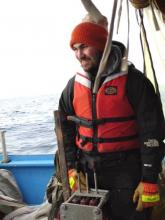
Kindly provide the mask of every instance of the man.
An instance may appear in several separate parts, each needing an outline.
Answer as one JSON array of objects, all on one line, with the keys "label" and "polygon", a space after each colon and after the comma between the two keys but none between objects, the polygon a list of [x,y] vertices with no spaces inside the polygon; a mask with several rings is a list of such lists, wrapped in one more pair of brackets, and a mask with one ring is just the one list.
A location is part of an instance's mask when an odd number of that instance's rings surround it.
[{"label": "man", "polygon": [[[83,174],[86,163],[90,187],[94,187],[93,174],[94,168],[97,174],[98,188],[105,189],[110,191],[110,195],[108,207],[108,217],[112,220],[149,220],[153,206],[157,205],[159,201],[159,194],[157,185],[158,175],[161,170],[161,164],[162,156],[160,152],[165,134],[163,128],[164,119],[159,98],[158,98],[150,81],[139,71],[132,64],[128,66],[128,72],[121,72],[120,68],[125,47],[119,42],[113,41],[111,51],[107,65],[106,71],[103,73],[97,94],[93,94],[92,90],[94,85],[96,76],[105,45],[108,33],[105,26],[88,21],[84,21],[74,28],[71,37],[70,45],[74,52],[83,69],[82,73],[77,73],[68,83],[62,93],[59,103],[59,109],[63,116],[63,124],[64,130],[66,155],[70,185],[73,191],[77,187],[76,176],[76,161],[80,162]],[[81,178],[82,188],[84,182],[82,174]]]}]

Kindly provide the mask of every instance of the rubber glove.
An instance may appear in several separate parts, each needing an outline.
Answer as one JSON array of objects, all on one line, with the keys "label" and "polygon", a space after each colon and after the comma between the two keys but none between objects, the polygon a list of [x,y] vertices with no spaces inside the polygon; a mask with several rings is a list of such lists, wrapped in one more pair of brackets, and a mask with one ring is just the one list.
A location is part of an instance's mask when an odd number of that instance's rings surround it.
[{"label": "rubber glove", "polygon": [[[78,174],[76,169],[71,169],[68,171],[69,183],[70,187],[73,193],[74,192],[78,189]],[[84,174],[81,172],[79,173],[80,179],[80,188],[81,190],[85,190],[86,188],[86,182]]]},{"label": "rubber glove", "polygon": [[137,205],[136,210],[138,211],[142,211],[144,207],[145,208],[152,207],[158,205],[160,200],[160,196],[158,190],[158,185],[156,184],[141,182],[140,182],[136,189],[134,193],[133,200],[134,203],[137,202]]}]

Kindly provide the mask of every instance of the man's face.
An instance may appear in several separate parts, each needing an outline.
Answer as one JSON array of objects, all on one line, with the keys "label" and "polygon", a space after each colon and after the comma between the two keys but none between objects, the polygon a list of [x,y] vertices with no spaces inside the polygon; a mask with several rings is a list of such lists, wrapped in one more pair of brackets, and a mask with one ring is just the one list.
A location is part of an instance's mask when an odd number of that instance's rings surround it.
[{"label": "man's face", "polygon": [[85,72],[91,73],[92,75],[97,73],[97,72],[100,62],[102,54],[99,50],[93,47],[82,44],[78,43],[80,44],[75,44],[73,48],[75,53],[76,58],[78,59],[81,65],[81,66]]}]

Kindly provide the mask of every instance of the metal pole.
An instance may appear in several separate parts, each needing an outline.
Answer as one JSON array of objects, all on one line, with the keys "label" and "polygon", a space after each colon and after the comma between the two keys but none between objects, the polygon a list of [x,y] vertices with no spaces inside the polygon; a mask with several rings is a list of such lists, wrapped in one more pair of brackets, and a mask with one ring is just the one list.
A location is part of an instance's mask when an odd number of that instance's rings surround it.
[{"label": "metal pole", "polygon": [[9,159],[7,153],[6,147],[5,136],[5,132],[7,131],[0,131],[0,140],[2,148],[2,154],[3,158],[1,162],[2,163],[8,163],[9,161]]}]

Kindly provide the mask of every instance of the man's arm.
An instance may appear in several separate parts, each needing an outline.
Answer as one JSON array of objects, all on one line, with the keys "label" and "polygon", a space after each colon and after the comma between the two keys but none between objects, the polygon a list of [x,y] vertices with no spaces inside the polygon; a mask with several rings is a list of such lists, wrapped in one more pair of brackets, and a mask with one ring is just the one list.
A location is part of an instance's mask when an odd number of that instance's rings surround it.
[{"label": "man's arm", "polygon": [[149,80],[143,75],[135,69],[133,67],[133,71],[129,72],[127,87],[127,92],[128,98],[134,109],[137,117],[137,121],[139,129],[139,133],[141,157],[142,173],[141,180],[134,193],[133,201],[137,203],[136,211],[141,211],[145,208],[151,207],[157,205],[160,199],[157,182],[158,178],[158,175],[161,170],[161,166],[162,156],[161,150],[163,143],[163,139],[165,138],[165,134],[164,123],[165,123],[160,100],[156,94],[153,86]]},{"label": "man's arm", "polygon": [[73,96],[73,92],[74,80],[74,76],[68,83],[61,95],[59,102],[59,110],[61,113],[62,122],[63,128],[64,142],[66,158],[68,169],[76,167],[75,166],[76,156],[77,148],[75,144],[76,131],[76,127],[74,122],[66,120],[68,115],[73,115],[74,113],[73,104],[72,106]]},{"label": "man's arm", "polygon": [[128,77],[127,90],[129,100],[133,107],[136,113],[139,130],[139,134],[141,146],[142,173],[142,181],[146,181],[152,183],[157,182],[158,176],[159,171],[160,173],[161,167],[160,149],[163,142],[164,137],[165,139],[164,119],[159,98],[156,94],[153,86],[151,82],[141,73],[133,67],[129,73]]}]

